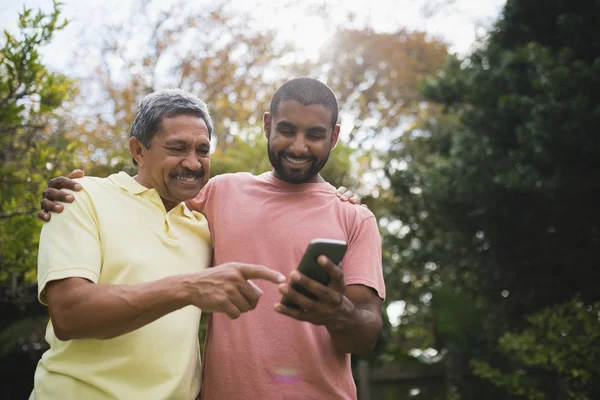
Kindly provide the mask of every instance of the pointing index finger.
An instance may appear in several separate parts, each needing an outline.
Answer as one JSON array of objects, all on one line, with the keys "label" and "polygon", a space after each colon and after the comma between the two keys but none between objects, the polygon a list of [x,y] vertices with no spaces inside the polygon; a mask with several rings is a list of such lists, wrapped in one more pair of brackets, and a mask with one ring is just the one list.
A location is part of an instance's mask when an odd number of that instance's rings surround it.
[{"label": "pointing index finger", "polygon": [[285,281],[285,276],[282,274],[263,265],[249,264],[242,264],[240,267],[240,271],[246,280],[251,279],[261,279],[273,282],[274,283],[281,283]]}]

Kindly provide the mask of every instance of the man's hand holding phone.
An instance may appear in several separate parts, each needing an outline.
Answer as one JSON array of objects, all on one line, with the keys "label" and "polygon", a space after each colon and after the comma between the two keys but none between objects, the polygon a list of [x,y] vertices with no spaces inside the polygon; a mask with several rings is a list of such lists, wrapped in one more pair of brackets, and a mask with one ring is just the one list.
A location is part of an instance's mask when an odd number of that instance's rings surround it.
[{"label": "man's hand holding phone", "polygon": [[[292,272],[287,282],[279,286],[280,293],[288,300],[299,306],[299,308],[290,307],[280,303],[274,306],[275,311],[295,319],[312,323],[316,325],[323,325],[335,329],[342,317],[353,310],[354,306],[344,295],[345,287],[343,272],[340,266],[336,265],[324,255],[320,255],[317,259],[318,265],[326,271],[330,279],[330,284],[326,286],[297,271]],[[309,298],[293,288],[291,284],[298,284],[313,294],[317,299]]]}]

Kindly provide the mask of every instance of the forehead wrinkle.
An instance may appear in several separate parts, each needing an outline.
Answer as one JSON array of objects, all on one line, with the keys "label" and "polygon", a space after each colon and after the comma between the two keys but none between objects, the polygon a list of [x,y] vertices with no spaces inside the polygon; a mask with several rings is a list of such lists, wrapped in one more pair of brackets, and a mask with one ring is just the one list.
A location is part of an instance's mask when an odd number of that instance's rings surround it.
[{"label": "forehead wrinkle", "polygon": [[[163,141],[163,145],[169,145],[180,144],[185,145],[187,146],[190,142],[194,142],[197,140],[193,139],[190,141],[184,139],[178,138],[168,138]],[[203,146],[208,145],[210,145],[210,141],[205,137],[200,137],[199,140],[199,145]]]},{"label": "forehead wrinkle", "polygon": [[176,139],[172,138],[164,141],[165,144],[186,144],[186,146],[188,142],[184,140],[180,139]]}]

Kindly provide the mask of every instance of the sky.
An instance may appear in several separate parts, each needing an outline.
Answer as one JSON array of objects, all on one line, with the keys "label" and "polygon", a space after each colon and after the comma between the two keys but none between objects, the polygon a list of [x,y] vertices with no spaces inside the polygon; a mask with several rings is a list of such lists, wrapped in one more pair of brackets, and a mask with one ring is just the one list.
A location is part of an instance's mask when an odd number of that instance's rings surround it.
[{"label": "sky", "polygon": [[[478,35],[482,35],[498,16],[506,0],[455,0],[448,6],[448,0],[309,0],[274,2],[270,0],[229,0],[233,7],[250,12],[255,18],[255,27],[275,29],[281,37],[293,42],[310,57],[316,57],[320,46],[333,32],[334,25],[347,24],[347,16],[352,13],[355,27],[363,27],[366,23],[378,31],[393,31],[403,28],[426,31],[433,37],[440,38],[450,44],[450,51],[465,56]],[[77,43],[76,39],[82,30],[93,28],[98,21],[125,18],[133,9],[134,0],[63,0],[63,15],[71,21],[65,30],[59,33],[51,45],[42,52],[46,62],[58,71],[69,67],[68,54]],[[31,8],[49,10],[52,4],[51,0],[0,0],[0,29],[15,30],[18,12],[22,10],[24,5]],[[318,11],[327,6],[331,12],[327,20],[322,19]],[[176,0],[160,0],[159,7],[171,7]],[[201,6],[202,0],[190,0],[189,4]],[[426,4],[433,13],[426,13]]]}]

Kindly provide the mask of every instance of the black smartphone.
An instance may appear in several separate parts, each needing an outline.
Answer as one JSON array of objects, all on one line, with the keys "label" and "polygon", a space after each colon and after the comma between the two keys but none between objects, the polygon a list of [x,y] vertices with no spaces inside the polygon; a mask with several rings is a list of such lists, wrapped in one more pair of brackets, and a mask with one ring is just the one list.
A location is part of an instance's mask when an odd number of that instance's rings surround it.
[{"label": "black smartphone", "polygon": [[[346,242],[340,240],[317,238],[310,242],[299,264],[297,270],[301,273],[318,282],[326,286],[330,283],[330,279],[329,275],[317,262],[317,258],[322,255],[328,257],[334,264],[339,265],[344,257],[347,247]],[[312,299],[316,299],[316,296],[302,286],[296,283],[292,283],[291,287],[303,295]],[[300,309],[302,308],[288,299],[284,296],[281,303],[290,308]]]}]

